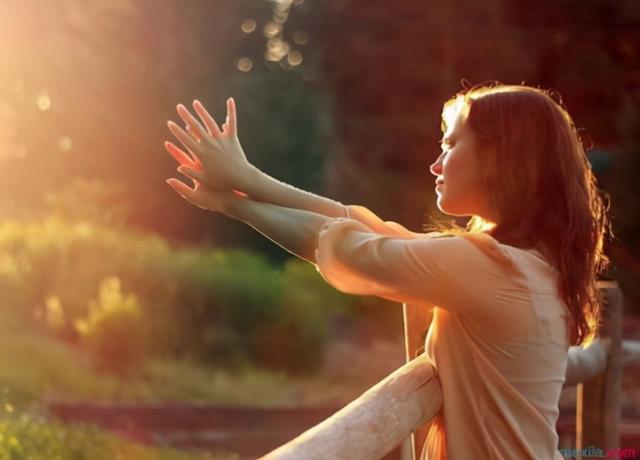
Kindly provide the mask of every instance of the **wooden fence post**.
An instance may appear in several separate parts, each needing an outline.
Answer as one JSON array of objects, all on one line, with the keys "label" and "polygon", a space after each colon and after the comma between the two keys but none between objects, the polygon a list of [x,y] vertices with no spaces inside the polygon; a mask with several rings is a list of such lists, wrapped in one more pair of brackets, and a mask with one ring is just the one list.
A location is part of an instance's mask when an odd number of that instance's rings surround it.
[{"label": "wooden fence post", "polygon": [[[425,340],[425,336],[433,315],[433,308],[429,308],[425,306],[410,305],[405,303],[403,307],[404,332],[405,342],[405,353],[406,361],[409,362],[424,351]],[[428,427],[428,423],[417,428],[403,443],[402,456],[402,460],[417,460],[422,450],[427,435]]]},{"label": "wooden fence post", "polygon": [[[576,413],[576,448],[579,452],[583,449],[591,447],[598,449],[613,448],[620,448],[621,383],[623,363],[622,358],[623,295],[616,281],[598,281],[598,288],[601,301],[603,305],[603,318],[600,336],[610,339],[610,346],[607,355],[607,364],[604,372],[593,378],[577,385]],[[579,454],[578,459],[583,458]]]}]

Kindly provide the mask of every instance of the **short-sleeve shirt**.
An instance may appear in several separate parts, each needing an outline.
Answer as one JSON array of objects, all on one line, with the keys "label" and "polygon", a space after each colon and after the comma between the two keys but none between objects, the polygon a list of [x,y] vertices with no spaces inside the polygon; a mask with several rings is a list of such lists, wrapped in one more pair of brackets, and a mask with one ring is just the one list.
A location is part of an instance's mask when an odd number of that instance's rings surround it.
[{"label": "short-sleeve shirt", "polygon": [[436,232],[424,234],[411,232],[395,222],[384,222],[365,208],[349,205],[347,217],[334,219],[323,226],[319,233],[315,266],[326,281],[342,292],[361,295],[375,295],[391,300],[434,309],[425,344],[425,352],[435,367],[441,383],[443,405],[431,422],[421,459],[561,459],[555,426],[559,414],[558,403],[565,376],[569,344],[566,322],[568,308],[558,294],[558,271],[536,250],[525,250],[502,244],[486,233],[469,233],[453,236],[445,236]]}]

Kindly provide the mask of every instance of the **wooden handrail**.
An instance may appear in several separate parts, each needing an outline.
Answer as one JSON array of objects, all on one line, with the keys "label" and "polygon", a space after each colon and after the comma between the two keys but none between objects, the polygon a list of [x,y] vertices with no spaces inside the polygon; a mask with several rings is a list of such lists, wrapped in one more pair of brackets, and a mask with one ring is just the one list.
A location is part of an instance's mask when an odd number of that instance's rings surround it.
[{"label": "wooden handrail", "polygon": [[424,354],[406,364],[375,385],[358,398],[324,421],[301,434],[296,438],[264,456],[264,460],[327,459],[371,460],[381,458],[402,442],[416,428],[423,425],[436,415],[442,404],[441,387],[433,366]]},{"label": "wooden handrail", "polygon": [[[411,448],[403,449],[403,460],[415,460],[423,447],[429,422],[442,405],[440,383],[432,364],[423,352],[426,330],[431,319],[432,309],[404,304],[403,311],[405,326],[405,351],[407,363],[335,414],[291,441],[263,457],[269,460],[285,460],[297,458],[344,458],[368,460],[382,457],[400,443]],[[605,303],[603,335],[609,341],[605,371],[587,381],[579,383],[576,419],[576,449],[591,446],[618,448],[620,443],[620,391],[623,362],[622,351],[622,294],[616,282],[599,282],[598,287]]]},{"label": "wooden handrail", "polygon": [[[577,347],[572,347],[573,358],[589,360],[588,364],[577,374],[568,375],[566,386],[577,385],[576,430],[576,448],[595,446],[615,448],[620,445],[620,401],[622,370],[626,362],[640,361],[640,342],[624,341],[624,351],[622,337],[623,295],[616,281],[598,281],[598,290],[603,307],[603,326],[600,334],[607,342],[605,359],[598,355],[602,352],[602,343],[581,356]],[[422,306],[416,306],[405,304],[403,308],[405,340],[405,353],[407,362],[423,351],[426,331],[431,318],[431,310]],[[412,433],[406,442],[411,448],[404,450],[403,460],[416,460],[421,452],[425,441],[428,426],[424,425]]]}]

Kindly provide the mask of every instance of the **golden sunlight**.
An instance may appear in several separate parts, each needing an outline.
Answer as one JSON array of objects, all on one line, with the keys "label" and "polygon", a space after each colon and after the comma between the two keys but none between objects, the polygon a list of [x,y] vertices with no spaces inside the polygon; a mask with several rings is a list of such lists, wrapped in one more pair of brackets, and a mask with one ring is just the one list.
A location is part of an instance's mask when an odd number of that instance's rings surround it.
[{"label": "golden sunlight", "polygon": [[51,100],[49,96],[46,92],[42,91],[36,98],[36,104],[38,108],[42,111],[46,111],[50,109],[51,105]]}]

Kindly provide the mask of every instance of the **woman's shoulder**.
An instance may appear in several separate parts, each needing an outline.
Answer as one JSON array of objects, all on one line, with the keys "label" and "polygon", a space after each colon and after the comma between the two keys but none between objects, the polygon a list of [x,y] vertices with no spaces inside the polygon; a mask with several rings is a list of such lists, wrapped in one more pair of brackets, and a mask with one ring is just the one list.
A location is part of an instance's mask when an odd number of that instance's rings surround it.
[{"label": "woman's shoulder", "polygon": [[451,238],[451,245],[454,245],[462,250],[472,251],[477,252],[478,251],[487,256],[490,260],[510,269],[514,268],[512,259],[508,251],[495,239],[490,235],[484,232],[458,232],[454,233],[438,232],[431,232],[424,235],[429,238]]}]

